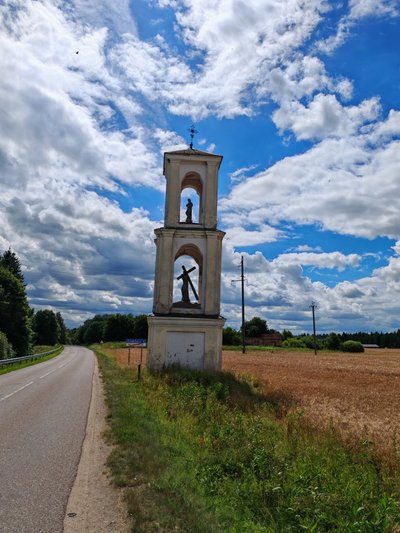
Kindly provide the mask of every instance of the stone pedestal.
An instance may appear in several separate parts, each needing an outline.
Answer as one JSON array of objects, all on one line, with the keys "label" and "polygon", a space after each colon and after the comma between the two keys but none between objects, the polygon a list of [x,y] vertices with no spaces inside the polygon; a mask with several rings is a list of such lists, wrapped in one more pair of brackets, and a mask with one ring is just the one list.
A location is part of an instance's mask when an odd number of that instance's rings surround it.
[{"label": "stone pedestal", "polygon": [[149,316],[148,320],[149,326],[148,351],[151,355],[146,366],[153,370],[157,370],[174,365],[178,365],[182,367],[211,371],[218,371],[221,366],[222,344],[222,331],[225,320],[221,318],[214,319],[189,317],[169,317]]}]

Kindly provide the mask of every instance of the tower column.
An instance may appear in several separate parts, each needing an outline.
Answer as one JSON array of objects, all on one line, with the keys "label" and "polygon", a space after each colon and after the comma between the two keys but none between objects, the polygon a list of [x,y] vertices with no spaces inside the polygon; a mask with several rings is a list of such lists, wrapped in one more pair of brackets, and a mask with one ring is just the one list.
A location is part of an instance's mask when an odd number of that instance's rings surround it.
[{"label": "tower column", "polygon": [[206,241],[207,257],[207,261],[213,267],[206,269],[205,290],[205,315],[216,316],[220,314],[220,294],[221,272],[221,263],[222,241],[225,233],[221,231],[207,231]]},{"label": "tower column", "polygon": [[173,277],[173,267],[174,263],[173,252],[173,241],[175,230],[167,228],[160,228],[155,230],[156,236],[156,263],[155,276],[153,312],[163,314],[169,313],[172,305]]},{"label": "tower column", "polygon": [[169,166],[168,171],[171,179],[167,180],[165,210],[165,227],[175,227],[179,224],[180,216],[180,186],[181,184],[179,176],[179,170],[180,166],[178,160],[168,161],[167,165]]},{"label": "tower column", "polygon": [[218,167],[217,162],[213,161],[207,161],[207,174],[206,191],[207,205],[205,215],[205,227],[208,228],[215,229],[217,225],[217,198],[218,190],[217,192],[218,180]]}]

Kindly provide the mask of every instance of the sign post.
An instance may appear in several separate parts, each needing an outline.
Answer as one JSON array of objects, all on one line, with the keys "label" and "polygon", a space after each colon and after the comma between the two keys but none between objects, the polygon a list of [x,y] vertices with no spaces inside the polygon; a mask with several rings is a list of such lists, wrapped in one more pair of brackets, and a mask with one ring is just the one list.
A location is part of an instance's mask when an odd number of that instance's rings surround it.
[{"label": "sign post", "polygon": [[143,350],[146,346],[146,339],[126,339],[126,345],[128,348],[128,367],[130,363],[130,348],[133,347],[140,347],[140,360],[138,366],[138,382],[140,379],[140,375],[143,357]]}]

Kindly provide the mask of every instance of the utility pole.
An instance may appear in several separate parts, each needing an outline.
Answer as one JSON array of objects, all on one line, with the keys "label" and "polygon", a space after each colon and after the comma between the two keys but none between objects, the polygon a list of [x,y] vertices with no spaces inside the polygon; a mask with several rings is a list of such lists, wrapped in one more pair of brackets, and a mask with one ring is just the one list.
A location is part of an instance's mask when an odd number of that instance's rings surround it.
[{"label": "utility pole", "polygon": [[244,263],[243,256],[241,256],[241,276],[239,280],[232,280],[231,283],[241,281],[241,289],[242,311],[242,352],[244,355],[246,351],[245,338],[245,310],[244,289],[244,280],[245,282],[244,273]]},{"label": "utility pole", "polygon": [[314,349],[315,356],[316,354],[317,356],[317,350],[316,331],[315,312],[316,304],[313,300],[310,306],[312,310],[313,328]]}]

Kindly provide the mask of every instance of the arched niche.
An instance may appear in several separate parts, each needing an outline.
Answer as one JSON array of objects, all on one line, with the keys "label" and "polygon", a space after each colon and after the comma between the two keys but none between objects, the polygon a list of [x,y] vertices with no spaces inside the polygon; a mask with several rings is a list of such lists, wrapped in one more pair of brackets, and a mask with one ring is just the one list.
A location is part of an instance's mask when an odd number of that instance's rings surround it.
[{"label": "arched niche", "polygon": [[[202,213],[203,203],[202,199],[203,195],[203,183],[199,174],[195,172],[188,172],[181,181],[180,207],[180,223],[191,223],[195,224],[202,223]],[[187,211],[188,201],[190,199],[193,205],[191,209],[192,214],[191,219],[188,219]]]},{"label": "arched niche", "polygon": [[[173,306],[178,307],[200,307],[201,303],[202,291],[203,257],[201,252],[197,246],[193,244],[184,244],[179,249],[174,258],[174,273]],[[190,285],[187,287],[188,293],[185,297],[182,287],[184,284],[184,268],[188,272],[198,298],[196,298]]]}]

